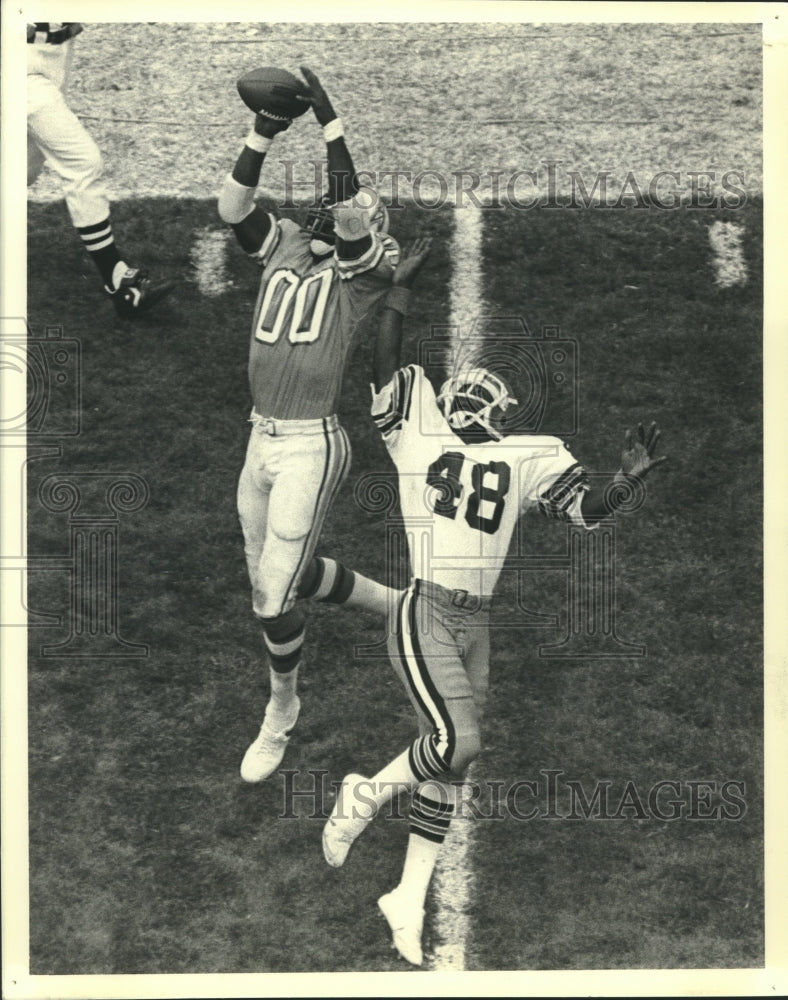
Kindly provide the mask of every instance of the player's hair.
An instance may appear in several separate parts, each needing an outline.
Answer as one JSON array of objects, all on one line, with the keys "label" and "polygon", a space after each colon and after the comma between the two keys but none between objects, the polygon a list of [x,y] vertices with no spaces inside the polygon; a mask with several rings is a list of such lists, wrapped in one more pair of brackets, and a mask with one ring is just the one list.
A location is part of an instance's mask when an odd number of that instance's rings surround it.
[{"label": "player's hair", "polygon": [[487,436],[500,441],[503,435],[492,425],[493,411],[497,409],[504,413],[510,405],[517,405],[517,399],[513,397],[503,379],[484,368],[470,368],[459,371],[444,382],[437,397],[437,402],[447,421],[453,430],[460,432],[481,428]]}]

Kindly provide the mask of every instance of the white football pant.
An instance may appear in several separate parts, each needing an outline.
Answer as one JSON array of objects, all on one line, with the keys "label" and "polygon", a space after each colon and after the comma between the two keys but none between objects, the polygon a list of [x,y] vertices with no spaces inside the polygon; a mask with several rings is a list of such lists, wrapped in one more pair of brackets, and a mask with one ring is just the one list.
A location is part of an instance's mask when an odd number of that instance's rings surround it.
[{"label": "white football pant", "polygon": [[253,610],[258,617],[269,618],[280,616],[294,605],[299,581],[314,553],[326,515],[349,470],[351,451],[347,435],[334,416],[320,419],[275,421],[252,413],[253,424],[237,494],[238,512],[244,536],[246,561],[253,593]]}]

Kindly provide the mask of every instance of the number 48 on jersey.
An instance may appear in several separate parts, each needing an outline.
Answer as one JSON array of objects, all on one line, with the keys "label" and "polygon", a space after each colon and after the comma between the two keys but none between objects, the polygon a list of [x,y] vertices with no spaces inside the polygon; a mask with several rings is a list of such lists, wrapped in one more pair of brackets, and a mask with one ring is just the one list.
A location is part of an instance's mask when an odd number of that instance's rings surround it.
[{"label": "number 48 on jersey", "polygon": [[[434,513],[454,521],[464,505],[464,519],[471,528],[493,535],[499,528],[505,505],[505,498],[509,490],[511,475],[510,467],[506,462],[498,461],[481,464],[467,459],[463,453],[456,451],[447,451],[429,465],[426,480],[427,484],[439,491],[434,503]],[[470,492],[462,482],[463,470],[470,468]]]}]

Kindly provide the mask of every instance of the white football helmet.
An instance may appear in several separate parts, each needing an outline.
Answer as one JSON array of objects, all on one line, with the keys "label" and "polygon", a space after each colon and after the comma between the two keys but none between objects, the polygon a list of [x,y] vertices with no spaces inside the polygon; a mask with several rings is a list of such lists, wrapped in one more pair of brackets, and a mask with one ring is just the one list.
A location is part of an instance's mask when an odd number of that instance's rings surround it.
[{"label": "white football helmet", "polygon": [[501,440],[503,436],[492,424],[493,411],[497,409],[504,413],[510,405],[517,405],[518,401],[511,395],[507,386],[501,378],[484,368],[472,368],[462,370],[445,381],[437,397],[438,404],[444,416],[453,430],[462,431],[475,424],[484,429],[485,433],[495,440]]},{"label": "white football helmet", "polygon": [[369,231],[384,234],[388,233],[389,227],[389,214],[386,206],[375,190],[369,187],[361,187],[358,192],[359,196],[363,191],[371,200],[371,204],[376,204],[369,221]]}]

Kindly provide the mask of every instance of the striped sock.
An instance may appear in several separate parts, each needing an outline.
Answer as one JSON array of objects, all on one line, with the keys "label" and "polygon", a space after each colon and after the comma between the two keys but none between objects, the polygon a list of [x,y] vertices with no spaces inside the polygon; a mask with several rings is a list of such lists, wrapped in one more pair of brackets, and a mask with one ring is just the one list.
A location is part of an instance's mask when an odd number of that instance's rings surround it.
[{"label": "striped sock", "polygon": [[298,598],[307,598],[327,603],[342,604],[346,602],[354,589],[355,579],[355,573],[333,559],[316,557],[312,560],[299,585],[298,592]]},{"label": "striped sock", "polygon": [[111,289],[115,287],[113,275],[116,266],[121,260],[114,239],[111,223],[109,217],[104,221],[84,227],[76,227],[85,248],[97,267],[106,286]]},{"label": "striped sock", "polygon": [[427,781],[432,778],[442,779],[449,771],[449,766],[436,746],[439,737],[434,733],[416,738],[408,751],[410,768],[420,781]]},{"label": "striped sock", "polygon": [[300,661],[305,634],[305,619],[298,608],[292,608],[284,614],[275,618],[260,619],[263,631],[264,640],[272,670],[282,673],[289,673]]},{"label": "striped sock", "polygon": [[432,781],[421,784],[414,790],[409,820],[410,833],[439,844],[444,840],[454,813],[454,796],[452,787]]},{"label": "striped sock", "polygon": [[270,683],[270,701],[265,714],[276,728],[287,729],[295,720],[297,713],[296,695],[298,672],[298,665],[288,672],[281,672],[273,669],[269,669]]},{"label": "striped sock", "polygon": [[348,606],[386,615],[390,608],[396,607],[397,592],[346,567],[342,563],[330,558],[316,557],[312,560],[299,585],[298,598],[307,598],[326,603]]}]

